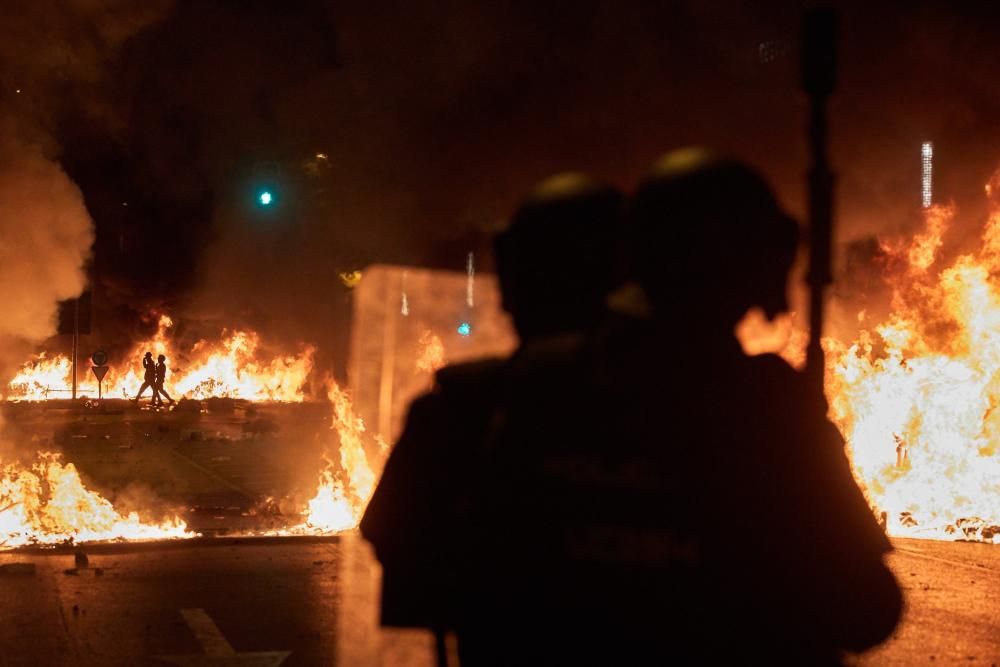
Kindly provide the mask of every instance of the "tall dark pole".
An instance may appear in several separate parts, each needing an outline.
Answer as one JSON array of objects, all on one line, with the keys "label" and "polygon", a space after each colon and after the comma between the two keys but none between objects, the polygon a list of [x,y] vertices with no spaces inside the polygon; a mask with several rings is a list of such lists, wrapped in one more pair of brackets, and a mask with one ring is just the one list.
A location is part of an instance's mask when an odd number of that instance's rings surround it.
[{"label": "tall dark pole", "polygon": [[79,323],[80,318],[79,307],[80,303],[78,298],[73,300],[74,316],[73,340],[72,353],[72,398],[74,401],[77,397],[77,369],[79,340],[79,332],[80,328]]},{"label": "tall dark pole", "polygon": [[836,86],[836,14],[833,9],[824,7],[809,10],[805,17],[802,51],[802,84],[809,100],[809,123],[808,136],[811,161],[808,176],[810,248],[807,280],[810,290],[810,338],[807,350],[806,372],[818,395],[823,395],[825,361],[821,343],[824,319],[825,292],[832,279],[831,262],[834,176],[828,161],[827,103]]}]

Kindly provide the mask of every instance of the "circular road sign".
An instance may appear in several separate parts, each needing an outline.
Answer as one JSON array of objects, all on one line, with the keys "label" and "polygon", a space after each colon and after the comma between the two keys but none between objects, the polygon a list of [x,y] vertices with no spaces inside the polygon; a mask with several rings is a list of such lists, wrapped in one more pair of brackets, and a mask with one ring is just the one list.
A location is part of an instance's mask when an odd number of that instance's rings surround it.
[{"label": "circular road sign", "polygon": [[95,366],[104,366],[108,360],[108,356],[106,352],[102,350],[96,350],[92,355],[91,360]]}]

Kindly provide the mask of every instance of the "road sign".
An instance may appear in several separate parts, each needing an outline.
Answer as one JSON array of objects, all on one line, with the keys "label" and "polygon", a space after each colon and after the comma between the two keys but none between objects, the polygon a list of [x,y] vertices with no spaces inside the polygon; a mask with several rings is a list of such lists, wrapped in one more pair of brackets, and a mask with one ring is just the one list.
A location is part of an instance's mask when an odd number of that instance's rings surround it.
[{"label": "road sign", "polygon": [[[96,350],[92,355],[91,359],[95,367],[100,367],[105,366],[108,360],[108,356],[106,352],[102,350]],[[103,375],[98,378],[101,379]]]},{"label": "road sign", "polygon": [[105,365],[100,365],[92,367],[92,371],[100,383],[102,381],[106,374],[109,369],[109,367]]}]

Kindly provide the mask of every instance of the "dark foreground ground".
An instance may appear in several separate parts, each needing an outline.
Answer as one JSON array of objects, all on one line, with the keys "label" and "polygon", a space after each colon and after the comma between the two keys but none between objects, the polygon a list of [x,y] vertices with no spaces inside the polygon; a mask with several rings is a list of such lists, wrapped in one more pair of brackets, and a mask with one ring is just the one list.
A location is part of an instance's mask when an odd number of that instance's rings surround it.
[{"label": "dark foreground ground", "polygon": [[[227,539],[165,544],[86,548],[87,568],[78,567],[73,551],[0,553],[0,665],[72,665],[336,665],[366,667],[432,667],[431,637],[418,631],[381,631],[375,626],[378,572],[365,545],[352,535],[335,538]],[[977,544],[900,541],[890,563],[907,590],[908,610],[904,621],[891,641],[857,661],[861,665],[1000,665],[1000,548]]]},{"label": "dark foreground ground", "polygon": [[[0,551],[0,666],[255,665],[329,665],[357,667],[430,667],[433,663],[431,638],[420,631],[383,631],[376,626],[379,571],[366,544],[353,534],[321,538],[233,538],[247,528],[270,527],[292,517],[250,511],[267,495],[288,500],[312,491],[323,449],[329,445],[327,406],[248,406],[217,404],[214,410],[158,413],[125,408],[100,414],[52,406],[5,406],[3,437],[41,449],[56,449],[79,467],[87,483],[122,502],[154,497],[184,513],[192,525],[211,537],[166,543],[84,546],[85,562],[71,549]],[[908,606],[903,623],[885,645],[854,661],[857,665],[1000,665],[1000,545],[899,540],[889,562],[906,590]],[[731,558],[740,558],[739,544],[733,543]]]}]

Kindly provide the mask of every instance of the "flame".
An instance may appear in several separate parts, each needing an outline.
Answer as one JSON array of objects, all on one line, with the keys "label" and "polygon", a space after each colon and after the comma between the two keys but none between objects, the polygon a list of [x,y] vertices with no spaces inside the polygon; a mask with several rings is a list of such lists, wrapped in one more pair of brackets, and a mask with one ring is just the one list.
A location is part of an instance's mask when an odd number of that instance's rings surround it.
[{"label": "flame", "polygon": [[178,517],[156,524],[144,523],[135,512],[124,515],[115,510],[109,501],[84,486],[76,469],[71,463],[62,464],[58,454],[44,452],[39,454],[30,469],[14,462],[0,463],[0,548],[12,548],[32,544],[48,544],[116,540],[145,540],[195,537]]},{"label": "flame", "polygon": [[796,324],[796,313],[789,313],[780,315],[770,322],[762,310],[756,308],[749,311],[738,324],[734,332],[745,353],[752,356],[775,351],[791,365],[800,369],[805,366],[808,337],[807,332]]},{"label": "flame", "polygon": [[445,365],[445,354],[444,347],[440,338],[428,329],[425,329],[421,334],[418,341],[418,351],[416,366],[418,371],[425,373],[434,373]]},{"label": "flame", "polygon": [[[331,379],[329,383],[328,397],[333,409],[331,428],[337,432],[339,443],[339,466],[326,457],[326,466],[320,475],[317,492],[307,505],[305,522],[301,528],[324,533],[337,532],[353,529],[358,525],[375,487],[377,477],[368,459],[365,447],[366,428],[363,420],[355,411],[348,395]],[[388,449],[385,442],[376,435],[373,439],[377,446],[379,456],[384,459]]]},{"label": "flame", "polygon": [[[239,398],[255,401],[268,400],[272,401],[299,402],[303,400],[302,388],[312,367],[314,348],[306,347],[300,356],[278,357],[265,364],[256,361],[254,356],[260,342],[257,333],[237,332],[233,333],[205,358],[188,369],[174,385],[180,395],[200,399],[216,396]],[[195,346],[194,353],[204,353],[208,347],[204,341]]]},{"label": "flame", "polygon": [[827,354],[827,391],[833,419],[848,441],[855,473],[873,506],[885,513],[888,533],[897,536],[915,536],[942,539],[976,539],[1000,543],[1000,372],[1000,206],[995,206],[983,232],[979,250],[944,262],[940,251],[956,210],[952,206],[934,206],[925,211],[925,231],[908,242],[882,241],[882,249],[887,258],[885,278],[892,291],[892,312],[885,321],[864,330],[850,343],[827,338],[823,341]]},{"label": "flame", "polygon": [[[111,367],[104,381],[103,395],[107,397],[135,397],[144,381],[139,361],[147,350],[155,356],[164,355],[170,368],[164,387],[173,398],[204,399],[210,397],[227,397],[258,401],[300,402],[304,400],[303,389],[312,370],[315,348],[305,345],[297,355],[280,356],[265,360],[258,359],[260,340],[257,333],[250,331],[222,331],[222,341],[214,343],[202,340],[186,351],[175,350],[170,335],[174,322],[168,315],[160,315],[158,329],[152,339],[136,344],[127,360],[135,364],[122,373]],[[71,360],[62,354],[50,359],[44,353],[23,367],[9,383],[6,398],[17,400],[42,400],[68,397],[72,370]],[[98,394],[96,381],[86,370],[86,364],[81,362],[79,372],[79,392],[93,397]]]},{"label": "flame", "polygon": [[[55,393],[63,390],[71,384],[72,363],[68,357],[60,355],[50,359],[43,351],[32,361],[25,364],[9,383],[7,397],[23,400],[37,401],[60,397]],[[63,397],[69,397],[67,392]]]}]

